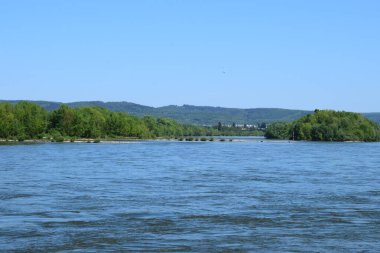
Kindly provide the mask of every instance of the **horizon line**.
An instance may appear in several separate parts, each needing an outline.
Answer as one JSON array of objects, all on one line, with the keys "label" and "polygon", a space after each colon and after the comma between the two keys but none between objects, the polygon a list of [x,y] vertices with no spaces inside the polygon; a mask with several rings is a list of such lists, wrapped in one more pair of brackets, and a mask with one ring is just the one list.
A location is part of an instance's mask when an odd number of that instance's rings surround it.
[{"label": "horizon line", "polygon": [[327,108],[303,109],[297,108],[275,107],[248,107],[250,108],[234,107],[225,106],[217,105],[219,106],[211,105],[204,105],[184,104],[180,105],[172,104],[157,106],[146,105],[134,102],[126,101],[125,100],[119,101],[115,101],[91,100],[81,100],[65,102],[60,101],[37,99],[0,99],[0,103],[2,101],[6,102],[7,101],[14,102],[18,101],[35,102],[49,102],[54,103],[67,104],[83,102],[89,102],[112,103],[128,103],[137,105],[142,106],[149,107],[157,109],[158,108],[173,106],[182,107],[186,106],[201,107],[211,107],[215,108],[234,109],[244,110],[259,109],[271,109],[290,110],[294,110],[312,112],[318,109],[319,110],[330,110],[347,112],[366,113],[366,114],[373,113],[380,113],[375,111],[369,112],[363,112],[344,110],[335,109]]}]

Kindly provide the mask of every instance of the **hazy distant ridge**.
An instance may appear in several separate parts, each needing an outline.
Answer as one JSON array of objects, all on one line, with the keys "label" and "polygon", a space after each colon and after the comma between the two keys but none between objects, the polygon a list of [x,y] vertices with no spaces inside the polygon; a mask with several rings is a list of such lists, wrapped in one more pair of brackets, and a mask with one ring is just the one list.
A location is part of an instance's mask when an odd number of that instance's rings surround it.
[{"label": "hazy distant ridge", "polygon": [[[147,115],[152,115],[158,117],[166,117],[174,119],[182,123],[190,124],[209,125],[216,125],[219,121],[225,124],[231,124],[234,122],[238,124],[252,124],[264,122],[268,123],[276,121],[284,121],[289,122],[298,119],[307,114],[311,113],[311,111],[301,110],[295,110],[275,108],[265,108],[245,109],[203,106],[196,106],[188,105],[178,106],[172,105],[154,108],[154,107],[146,106],[128,102],[113,102],[91,101],[81,101],[79,102],[65,103],[71,107],[94,106],[104,107],[112,111],[123,112],[127,112],[132,115],[142,116]],[[64,103],[46,101],[29,101],[37,104],[48,110],[54,110]],[[363,115],[380,124],[380,113],[363,113]],[[2,102],[16,103],[22,100],[0,100]]]}]

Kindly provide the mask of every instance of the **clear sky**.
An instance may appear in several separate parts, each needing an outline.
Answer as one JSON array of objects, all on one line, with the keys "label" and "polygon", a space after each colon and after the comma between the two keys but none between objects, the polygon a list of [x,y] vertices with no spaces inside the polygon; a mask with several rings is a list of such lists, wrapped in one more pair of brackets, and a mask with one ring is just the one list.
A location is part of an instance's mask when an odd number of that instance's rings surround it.
[{"label": "clear sky", "polygon": [[309,0],[214,0],[152,0],[148,1],[86,0],[0,0],[0,99],[16,99],[49,100],[66,102],[83,100],[128,101],[153,106],[189,104],[247,108],[272,107],[303,109],[325,108],[363,112],[380,111],[380,0]]}]

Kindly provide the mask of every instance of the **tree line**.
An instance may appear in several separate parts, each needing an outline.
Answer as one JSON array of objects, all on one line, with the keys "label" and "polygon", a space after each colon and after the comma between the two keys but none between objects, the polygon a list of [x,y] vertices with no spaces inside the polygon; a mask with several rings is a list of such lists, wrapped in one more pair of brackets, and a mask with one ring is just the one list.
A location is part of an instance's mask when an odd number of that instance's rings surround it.
[{"label": "tree line", "polygon": [[208,136],[227,135],[262,135],[262,132],[247,131],[243,131],[236,128],[230,129],[218,129],[217,126],[213,127],[209,127],[181,124],[172,119],[164,118],[157,118],[150,116],[139,117],[130,115],[123,112],[113,112],[107,109],[93,106],[73,108],[66,105],[61,105],[57,110],[49,111],[34,103],[26,102],[20,102],[16,104],[4,103],[0,103],[0,139],[18,140],[50,138],[58,140],[81,138],[100,139],[100,138],[109,139],[121,137],[128,137],[144,139],[163,137]]},{"label": "tree line", "polygon": [[173,120],[164,118],[155,118],[150,116],[140,117],[128,115],[127,113],[113,112],[103,108],[97,107],[87,107],[73,108],[63,105],[58,109],[50,112],[35,104],[27,102],[21,102],[14,105],[6,103],[0,103],[0,138],[17,140],[51,138],[58,139],[69,137],[82,138],[107,138],[124,137],[149,138],[179,136],[192,136],[215,135],[220,133],[212,128],[180,124]]},{"label": "tree line", "polygon": [[307,115],[292,123],[287,123],[281,122],[270,124],[267,129],[265,136],[271,139],[291,139],[298,140],[321,141],[380,141],[380,128],[378,124],[366,118],[361,114],[349,112],[340,112],[329,110],[314,110],[316,111],[312,114]]}]

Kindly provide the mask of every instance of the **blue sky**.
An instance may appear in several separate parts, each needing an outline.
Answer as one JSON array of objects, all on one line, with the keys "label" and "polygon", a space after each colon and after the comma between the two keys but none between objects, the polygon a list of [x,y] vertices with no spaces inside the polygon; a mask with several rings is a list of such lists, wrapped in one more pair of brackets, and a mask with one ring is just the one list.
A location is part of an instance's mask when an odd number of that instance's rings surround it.
[{"label": "blue sky", "polygon": [[247,108],[272,107],[306,109],[325,108],[362,112],[380,111],[380,1],[374,0],[353,1],[347,0],[324,1],[266,0],[191,0],[111,1],[77,0],[34,1],[0,0],[0,99],[24,99],[61,101],[65,102],[83,100],[127,101],[154,106],[191,104]]}]

